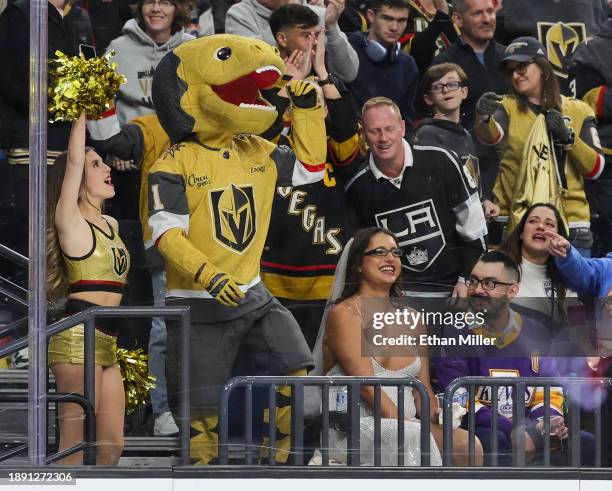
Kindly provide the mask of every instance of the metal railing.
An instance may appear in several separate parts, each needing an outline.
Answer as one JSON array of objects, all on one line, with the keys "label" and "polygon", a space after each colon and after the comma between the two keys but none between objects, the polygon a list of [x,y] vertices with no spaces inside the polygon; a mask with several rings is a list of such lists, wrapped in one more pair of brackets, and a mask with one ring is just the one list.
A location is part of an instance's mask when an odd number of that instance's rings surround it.
[{"label": "metal railing", "polygon": [[[47,457],[46,462],[48,464],[53,463],[77,452],[84,450],[85,461],[92,460],[95,462],[95,436],[96,432],[95,421],[95,408],[89,401],[79,394],[59,393],[51,393],[47,395],[47,402],[64,403],[72,402],[80,405],[84,412],[84,440],[76,445]],[[21,393],[8,393],[0,393],[0,402],[11,403],[28,403],[28,395]],[[22,444],[17,447],[0,455],[0,462],[21,454],[28,450],[28,444]]]},{"label": "metal railing", "polygon": [[[456,379],[448,385],[444,393],[443,404],[443,466],[452,466],[453,431],[452,426],[452,402],[455,391],[464,386],[468,391],[468,413],[469,463],[473,466],[475,443],[475,392],[478,387],[490,387],[491,401],[491,465],[498,466],[498,421],[499,387],[512,387],[512,463],[516,466],[526,466],[525,443],[525,393],[527,388],[542,388],[544,392],[543,403],[543,448],[543,466],[551,466],[550,427],[551,407],[550,409],[551,396],[550,391],[552,387],[563,387],[567,405],[570,463],[571,467],[580,467],[581,463],[581,405],[580,400],[582,387],[587,384],[592,387],[609,385],[612,379],[605,378],[556,377],[464,377]],[[594,404],[593,408],[595,441],[595,450],[594,463],[595,467],[601,467],[602,458],[601,445],[601,409],[599,404]]]},{"label": "metal railing", "polygon": [[[189,307],[93,307],[68,317],[48,326],[46,332],[47,340],[52,336],[82,323],[85,327],[84,344],[85,369],[84,378],[84,399],[91,407],[95,407],[95,318],[116,318],[158,317],[180,320],[180,350],[181,354],[180,383],[181,395],[179,409],[181,419],[180,424],[180,463],[185,466],[190,464],[189,446],[190,422],[189,339],[190,316]],[[24,348],[28,345],[28,339],[24,338],[10,343],[0,349],[0,359]],[[88,465],[95,464],[95,445],[85,446],[84,463]],[[85,436],[85,441],[95,441],[95,416],[93,426],[87,425],[86,430],[94,433]],[[63,450],[60,457],[55,454],[45,461],[60,459],[68,455]],[[45,442],[38,442],[39,448],[46,445],[46,434],[36,436],[44,438]],[[46,394],[47,398],[55,399],[54,394]],[[41,394],[36,394],[39,399]]]},{"label": "metal railing", "polygon": [[[229,424],[229,398],[233,391],[239,387],[245,387],[245,433],[246,465],[252,465],[254,460],[252,451],[253,443],[252,425],[253,417],[253,386],[268,387],[268,407],[269,413],[268,432],[269,446],[267,464],[276,465],[274,442],[276,437],[275,410],[277,406],[276,399],[276,388],[286,386],[291,387],[291,453],[293,465],[304,465],[304,445],[303,438],[304,416],[304,388],[315,386],[322,389],[321,426],[322,430],[321,441],[322,465],[330,466],[329,445],[330,417],[329,402],[330,387],[348,387],[347,417],[348,421],[347,442],[347,465],[352,466],[360,466],[360,408],[361,404],[360,391],[363,386],[374,386],[374,466],[381,466],[381,387],[394,387],[398,389],[397,466],[404,466],[404,447],[405,425],[404,388],[415,388],[420,396],[420,414],[430,414],[430,406],[428,393],[424,385],[418,380],[414,378],[346,377],[339,376],[287,377],[263,376],[259,377],[236,377],[227,382],[221,390],[219,422],[219,464],[228,464]],[[420,434],[421,466],[430,466],[430,430],[429,417],[421,419]]]},{"label": "metal railing", "polygon": [[17,265],[27,269],[29,265],[29,259],[16,251],[8,247],[1,243],[0,244],[0,256],[4,257],[12,262]]}]

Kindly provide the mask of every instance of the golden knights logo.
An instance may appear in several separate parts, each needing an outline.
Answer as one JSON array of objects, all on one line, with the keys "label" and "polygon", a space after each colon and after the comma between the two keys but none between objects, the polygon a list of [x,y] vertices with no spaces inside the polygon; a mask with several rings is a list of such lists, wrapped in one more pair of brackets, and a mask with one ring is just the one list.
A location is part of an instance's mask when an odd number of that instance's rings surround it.
[{"label": "golden knights logo", "polygon": [[124,275],[127,271],[129,265],[128,262],[128,256],[126,250],[122,248],[112,247],[111,248],[113,256],[113,268],[115,273],[119,276]]},{"label": "golden knights logo", "polygon": [[446,243],[433,201],[430,199],[400,208],[375,215],[377,225],[394,233],[397,237],[399,246],[403,248],[402,267],[414,272],[423,272],[433,264],[445,247]]},{"label": "golden knights logo", "polygon": [[241,253],[248,248],[256,234],[256,211],[253,188],[251,185],[237,186],[231,183],[227,188],[210,191],[212,219],[214,226],[214,238],[235,252]]},{"label": "golden knights logo", "polygon": [[568,69],[573,55],[576,49],[586,38],[586,28],[584,23],[574,22],[569,22],[565,23],[561,22],[554,23],[550,22],[538,22],[537,26],[538,30],[538,37],[540,41],[546,48],[548,58],[557,75],[562,78],[568,78]]}]

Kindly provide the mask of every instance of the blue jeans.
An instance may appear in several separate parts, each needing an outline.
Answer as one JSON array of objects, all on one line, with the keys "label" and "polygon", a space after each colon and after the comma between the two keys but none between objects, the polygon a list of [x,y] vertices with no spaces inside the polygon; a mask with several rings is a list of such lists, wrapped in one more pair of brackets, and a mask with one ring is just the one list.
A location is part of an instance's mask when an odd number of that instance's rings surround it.
[{"label": "blue jeans", "polygon": [[[156,317],[152,319],[152,325],[150,333],[148,350],[149,354],[149,371],[156,379],[156,387],[150,391],[153,414],[157,416],[169,410],[167,394],[165,368],[166,362],[166,355],[167,333],[164,319]],[[152,284],[154,303],[155,306],[165,306],[166,281],[165,274],[163,270],[152,274]]]}]

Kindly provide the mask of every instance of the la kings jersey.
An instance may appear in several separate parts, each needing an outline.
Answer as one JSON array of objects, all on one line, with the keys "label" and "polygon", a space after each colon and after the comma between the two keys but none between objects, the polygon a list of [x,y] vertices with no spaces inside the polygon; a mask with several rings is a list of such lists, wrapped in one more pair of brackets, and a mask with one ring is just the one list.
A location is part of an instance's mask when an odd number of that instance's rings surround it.
[{"label": "la kings jersey", "polygon": [[[228,149],[211,149],[192,141],[174,146],[152,166],[149,176],[149,221],[155,243],[169,230],[179,228],[194,248],[222,271],[231,271],[234,279],[246,289],[259,281],[260,259],[267,233],[273,197],[272,190],[278,182],[290,182],[295,156],[288,147],[279,147],[256,136],[237,136]],[[172,257],[167,257],[167,296],[211,298],[195,280],[193,274],[186,274]]]},{"label": "la kings jersey", "polygon": [[505,2],[497,25],[496,38],[506,45],[511,43],[516,38],[522,36],[529,36],[536,37],[546,48],[548,60],[552,64],[561,86],[562,95],[576,97],[575,81],[568,73],[568,69],[575,51],[581,43],[598,32],[605,21],[608,11],[607,0],[513,0]]},{"label": "la kings jersey", "polygon": [[415,145],[411,148],[404,140],[405,162],[403,173],[396,180],[375,175],[380,172],[375,166],[372,155],[368,163],[347,185],[348,198],[360,227],[377,226],[389,230],[395,234],[403,251],[402,264],[406,289],[414,291],[450,291],[460,275],[470,271],[481,253],[485,250],[486,224],[476,185],[468,169],[452,153],[440,147]]}]

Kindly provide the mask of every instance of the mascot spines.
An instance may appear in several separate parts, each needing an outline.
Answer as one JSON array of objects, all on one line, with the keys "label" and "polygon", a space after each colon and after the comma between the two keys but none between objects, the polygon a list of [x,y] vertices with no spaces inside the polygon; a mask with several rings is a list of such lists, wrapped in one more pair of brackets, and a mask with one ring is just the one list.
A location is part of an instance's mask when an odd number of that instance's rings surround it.
[{"label": "mascot spines", "polygon": [[[153,95],[159,120],[174,144],[151,168],[149,176],[149,223],[155,243],[166,260],[167,297],[172,298],[169,304],[191,306],[192,325],[190,333],[191,455],[200,464],[213,463],[217,455],[217,412],[219,387],[235,373],[250,375],[303,375],[312,364],[311,354],[295,319],[268,291],[260,280],[259,265],[268,229],[274,192],[277,186],[291,186],[296,161],[317,166],[326,161],[325,117],[314,86],[306,81],[291,81],[287,87],[293,118],[293,131],[299,135],[295,149],[275,145],[257,136],[274,124],[278,112],[261,96],[260,89],[272,87],[280,81],[285,66],[276,49],[259,40],[229,35],[218,35],[187,42],[169,53],[159,64],[154,74]],[[289,453],[289,390],[279,390],[278,410],[275,418],[277,429],[276,460],[285,461]],[[168,395],[178,394],[178,380],[171,376],[179,373],[178,328],[169,324],[167,353]]]}]

